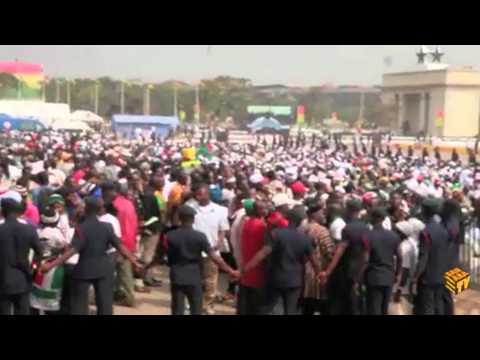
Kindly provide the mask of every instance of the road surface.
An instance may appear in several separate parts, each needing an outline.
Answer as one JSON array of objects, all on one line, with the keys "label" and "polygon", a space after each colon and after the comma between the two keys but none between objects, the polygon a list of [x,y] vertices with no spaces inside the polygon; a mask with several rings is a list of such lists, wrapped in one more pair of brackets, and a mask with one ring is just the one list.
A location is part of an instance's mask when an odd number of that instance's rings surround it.
[{"label": "road surface", "polygon": [[[154,288],[150,294],[136,293],[137,303],[137,308],[130,308],[119,306],[115,306],[114,315],[170,315],[170,299],[168,277],[168,270],[164,267],[156,269],[157,274],[164,282],[161,288]],[[472,290],[468,290],[456,297],[456,301],[457,315],[480,315],[480,292]],[[229,302],[216,305],[217,315],[235,315],[234,302]],[[409,315],[411,310],[408,304],[404,303],[400,305],[392,304],[390,308],[390,314],[395,315]],[[223,275],[220,282],[223,294],[226,287],[226,279]],[[94,306],[91,310],[94,311]]]}]

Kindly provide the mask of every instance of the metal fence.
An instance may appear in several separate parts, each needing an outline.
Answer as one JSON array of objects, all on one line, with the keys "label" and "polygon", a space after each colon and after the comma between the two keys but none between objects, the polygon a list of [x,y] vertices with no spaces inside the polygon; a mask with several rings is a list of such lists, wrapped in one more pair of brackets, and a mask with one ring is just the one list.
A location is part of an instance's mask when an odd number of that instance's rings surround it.
[{"label": "metal fence", "polygon": [[474,288],[480,289],[480,221],[477,219],[472,219],[467,222],[465,230],[465,239],[464,244],[461,245],[460,250],[460,261],[462,269],[470,273],[471,278],[470,281],[470,286]]}]

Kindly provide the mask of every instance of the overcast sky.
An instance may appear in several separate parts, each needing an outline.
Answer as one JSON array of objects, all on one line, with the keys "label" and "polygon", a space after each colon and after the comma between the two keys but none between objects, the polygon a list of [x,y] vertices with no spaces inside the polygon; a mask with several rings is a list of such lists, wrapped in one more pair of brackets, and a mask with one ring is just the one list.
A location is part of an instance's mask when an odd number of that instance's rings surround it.
[{"label": "overcast sky", "polygon": [[[207,56],[207,45],[111,45],[1,45],[0,50],[0,60],[12,60],[16,58],[22,61],[40,63],[44,64],[46,76],[81,77],[97,77],[106,75],[118,79],[140,79],[148,81],[160,81],[175,79],[191,82],[219,75],[227,75],[250,78],[257,84],[319,85],[325,83],[342,84],[375,85],[381,83],[381,76],[384,72],[401,71],[416,65],[416,55],[419,45],[282,45],[212,45],[211,55]],[[446,51],[445,62],[457,66],[467,65],[474,66],[480,65],[480,46],[472,45],[441,45],[442,50]],[[387,57],[392,58],[392,65],[388,68],[383,60]]]}]

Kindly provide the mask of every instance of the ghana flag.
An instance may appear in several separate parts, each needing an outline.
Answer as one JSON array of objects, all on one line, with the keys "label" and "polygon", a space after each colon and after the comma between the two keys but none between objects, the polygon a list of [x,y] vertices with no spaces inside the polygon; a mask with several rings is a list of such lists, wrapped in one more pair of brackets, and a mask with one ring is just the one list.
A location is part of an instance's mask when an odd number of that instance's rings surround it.
[{"label": "ghana flag", "polygon": [[31,306],[36,309],[46,311],[60,311],[60,306],[64,274],[64,270],[63,266],[58,266],[45,273],[37,272],[34,279],[31,297]]},{"label": "ghana flag", "polygon": [[42,85],[45,80],[43,66],[39,64],[35,64],[16,61],[11,61],[9,62],[0,62],[0,98],[8,98],[37,99],[41,98],[42,94]]}]

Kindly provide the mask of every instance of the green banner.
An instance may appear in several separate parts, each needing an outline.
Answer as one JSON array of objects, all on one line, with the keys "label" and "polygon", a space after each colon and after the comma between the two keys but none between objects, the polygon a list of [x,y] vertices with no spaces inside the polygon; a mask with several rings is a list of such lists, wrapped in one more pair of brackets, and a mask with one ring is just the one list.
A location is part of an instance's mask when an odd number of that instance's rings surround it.
[{"label": "green banner", "polygon": [[289,106],[248,106],[247,111],[248,113],[253,115],[255,114],[259,114],[272,113],[275,117],[275,115],[280,116],[290,116],[292,113],[292,108]]}]

